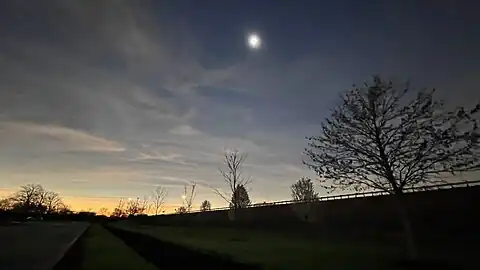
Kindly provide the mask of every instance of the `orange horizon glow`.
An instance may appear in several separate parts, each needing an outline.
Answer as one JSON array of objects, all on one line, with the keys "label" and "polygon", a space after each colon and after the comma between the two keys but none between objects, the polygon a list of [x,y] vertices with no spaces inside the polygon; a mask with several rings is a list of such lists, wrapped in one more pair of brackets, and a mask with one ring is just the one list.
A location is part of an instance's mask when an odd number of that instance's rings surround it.
[{"label": "orange horizon glow", "polygon": [[[72,211],[77,212],[85,211],[98,213],[101,208],[108,208],[108,215],[112,214],[111,213],[117,206],[121,198],[95,197],[69,196],[61,196],[62,200]],[[163,213],[174,213],[175,209],[181,206],[181,204],[165,204],[160,214]],[[14,194],[17,190],[4,189],[0,189],[0,199],[7,198]],[[152,210],[147,214],[151,215],[154,214]],[[123,198],[124,200],[127,198]]]}]

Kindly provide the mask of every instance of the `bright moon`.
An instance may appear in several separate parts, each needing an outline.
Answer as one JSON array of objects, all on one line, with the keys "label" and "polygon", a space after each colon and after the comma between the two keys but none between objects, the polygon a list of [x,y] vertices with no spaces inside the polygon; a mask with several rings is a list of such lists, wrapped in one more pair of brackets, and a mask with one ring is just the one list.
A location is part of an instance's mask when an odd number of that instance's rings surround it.
[{"label": "bright moon", "polygon": [[256,34],[250,34],[247,39],[248,43],[248,46],[252,49],[259,49],[261,45],[261,41],[260,37]]}]

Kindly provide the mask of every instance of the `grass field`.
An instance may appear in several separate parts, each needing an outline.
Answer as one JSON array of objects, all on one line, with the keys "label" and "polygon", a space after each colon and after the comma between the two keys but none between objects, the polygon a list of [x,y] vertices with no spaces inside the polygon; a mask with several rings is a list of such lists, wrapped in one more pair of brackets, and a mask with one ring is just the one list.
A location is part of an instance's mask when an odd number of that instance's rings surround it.
[{"label": "grass field", "polygon": [[261,266],[265,269],[386,269],[392,259],[398,258],[399,248],[395,246],[360,243],[337,243],[330,241],[326,242],[307,238],[270,232],[252,231],[224,228],[201,228],[169,227],[135,226],[119,223],[114,225],[120,228],[144,233],[165,241],[180,244],[187,247],[209,253],[219,254],[228,256],[239,262],[249,263]]},{"label": "grass field", "polygon": [[154,266],[146,261],[134,251],[127,246],[119,239],[106,230],[100,225],[96,224],[92,224],[83,239],[81,244],[83,256],[80,269],[85,270],[129,270],[133,269],[138,270],[159,270]]}]

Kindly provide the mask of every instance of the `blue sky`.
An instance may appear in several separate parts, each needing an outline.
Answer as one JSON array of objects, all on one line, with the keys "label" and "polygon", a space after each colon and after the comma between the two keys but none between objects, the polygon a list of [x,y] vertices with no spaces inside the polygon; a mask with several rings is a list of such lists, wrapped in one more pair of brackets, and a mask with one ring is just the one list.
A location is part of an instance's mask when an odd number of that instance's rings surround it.
[{"label": "blue sky", "polygon": [[[338,99],[338,94],[355,83],[360,84],[374,74],[402,81],[410,79],[415,87],[435,87],[450,104],[470,104],[479,100],[480,62],[480,24],[473,1],[314,1],[3,1],[0,5],[0,188],[5,194],[25,183],[39,183],[60,193],[76,205],[89,201],[91,205],[110,204],[118,198],[148,195],[156,184],[169,188],[168,204],[180,204],[183,184],[194,180],[199,186],[197,201],[209,199],[215,207],[224,203],[212,193],[208,186],[224,187],[218,171],[224,149],[237,148],[248,153],[245,170],[252,178],[251,197],[256,202],[289,199],[289,186],[302,176],[313,176],[301,163],[305,137],[319,133],[318,125]],[[245,46],[245,35],[254,31],[262,37],[262,50],[252,51]]]}]

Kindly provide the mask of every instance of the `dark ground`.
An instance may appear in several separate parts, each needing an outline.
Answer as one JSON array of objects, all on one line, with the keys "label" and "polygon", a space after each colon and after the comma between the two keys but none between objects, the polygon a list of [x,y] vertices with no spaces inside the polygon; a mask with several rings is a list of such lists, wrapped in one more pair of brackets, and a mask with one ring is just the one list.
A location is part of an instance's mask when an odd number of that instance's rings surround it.
[{"label": "dark ground", "polygon": [[[60,258],[72,242],[85,231],[88,223],[74,223],[33,222],[9,226],[0,226],[0,239],[3,245],[0,249],[0,270],[7,269],[12,270],[27,269],[44,270],[51,269],[55,265],[54,270],[67,269],[80,269],[84,246],[80,245],[81,241],[77,241],[60,261]],[[123,230],[112,227],[107,227],[114,235],[118,237],[127,245],[149,262],[164,270],[171,269],[179,269],[179,264],[182,268],[207,269],[262,269],[259,267],[238,263],[226,254],[200,252],[198,250],[167,242],[161,241],[160,239],[137,232]],[[380,269],[473,269],[475,268],[453,267],[447,264],[431,261],[410,263],[401,260],[393,262],[388,266]],[[114,256],[128,257],[108,248],[104,250],[96,250],[95,255],[99,252],[103,254],[102,261],[109,260]],[[452,252],[460,247],[459,243],[449,243]],[[94,263],[95,269],[107,269],[100,266]],[[139,267],[127,268],[120,269],[133,269]],[[281,254],[272,254],[273,257]],[[311,268],[297,268],[301,269],[313,269]],[[255,246],[250,247],[255,251]],[[460,241],[463,245],[466,241]],[[108,269],[119,269],[118,267]]]},{"label": "dark ground", "polygon": [[[473,237],[453,237],[459,241],[447,241],[448,237],[436,234],[435,240],[430,239],[428,247],[423,245],[422,257],[412,262],[405,259],[406,254],[393,256],[386,251],[384,255],[381,250],[388,250],[392,244],[379,242],[375,254],[365,253],[361,245],[356,246],[353,238],[345,248],[341,249],[340,240],[329,243],[321,240],[314,245],[306,239],[299,244],[295,237],[278,234],[278,238],[260,237],[270,233],[252,230],[242,230],[238,229],[230,230],[218,228],[204,228],[154,227],[152,232],[147,228],[120,228],[110,225],[110,230],[128,245],[146,259],[156,265],[161,269],[178,269],[179,261],[184,268],[207,269],[262,269],[261,267],[234,263],[240,259],[246,259],[260,263],[267,269],[319,269],[324,267],[330,269],[427,269],[446,270],[475,269],[466,261],[474,258],[475,248],[478,244]],[[242,246],[232,242],[227,235],[236,235],[241,242],[247,243],[249,252],[244,251]],[[284,253],[294,253],[293,265],[289,254]],[[463,254],[462,250],[468,250],[468,254]],[[371,246],[363,246],[368,250]],[[313,258],[309,253],[316,254]],[[463,256],[458,256],[460,252]]]},{"label": "dark ground", "polygon": [[33,222],[29,223],[24,223],[5,226],[0,226],[0,270],[44,270],[51,269],[63,255],[66,249],[87,227],[89,223],[75,222]]}]

